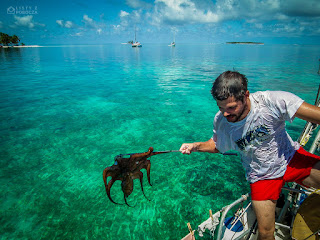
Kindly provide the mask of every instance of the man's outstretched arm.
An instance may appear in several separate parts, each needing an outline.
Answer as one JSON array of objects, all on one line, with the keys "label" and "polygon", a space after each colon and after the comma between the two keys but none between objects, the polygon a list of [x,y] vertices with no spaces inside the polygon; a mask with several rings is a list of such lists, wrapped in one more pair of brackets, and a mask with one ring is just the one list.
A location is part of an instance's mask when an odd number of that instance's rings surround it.
[{"label": "man's outstretched arm", "polygon": [[215,142],[211,139],[207,140],[209,141],[203,142],[185,143],[182,144],[180,148],[180,152],[184,154],[189,154],[192,152],[202,152],[217,153],[219,152],[216,148]]}]

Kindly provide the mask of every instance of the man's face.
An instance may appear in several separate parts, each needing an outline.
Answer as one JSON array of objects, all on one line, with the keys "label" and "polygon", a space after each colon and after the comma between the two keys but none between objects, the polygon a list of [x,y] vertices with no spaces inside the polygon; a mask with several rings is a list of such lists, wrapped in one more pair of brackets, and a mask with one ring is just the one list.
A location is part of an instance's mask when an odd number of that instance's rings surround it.
[{"label": "man's face", "polygon": [[221,101],[217,100],[217,104],[224,117],[226,118],[228,122],[237,122],[245,118],[249,111],[248,106],[247,100],[247,96],[244,96],[243,101],[236,100],[233,96]]}]

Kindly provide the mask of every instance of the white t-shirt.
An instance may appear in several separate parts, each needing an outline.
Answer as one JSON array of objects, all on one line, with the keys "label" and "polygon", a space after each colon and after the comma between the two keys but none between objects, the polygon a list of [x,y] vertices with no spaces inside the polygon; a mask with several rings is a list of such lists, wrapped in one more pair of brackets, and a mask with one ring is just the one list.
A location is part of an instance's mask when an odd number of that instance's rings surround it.
[{"label": "white t-shirt", "polygon": [[293,122],[294,115],[303,102],[303,100],[292,93],[280,91],[266,91],[262,92],[257,92],[249,95],[251,103],[250,111],[244,119],[238,122],[233,123],[227,121],[220,111],[215,115],[214,122],[213,139],[218,150],[223,153],[230,150],[235,150],[240,152],[242,164],[246,171],[246,178],[251,183],[264,179],[272,179],[282,177],[286,170],[287,165],[293,156],[296,150],[300,147],[298,143],[293,141],[285,129],[285,121]]}]

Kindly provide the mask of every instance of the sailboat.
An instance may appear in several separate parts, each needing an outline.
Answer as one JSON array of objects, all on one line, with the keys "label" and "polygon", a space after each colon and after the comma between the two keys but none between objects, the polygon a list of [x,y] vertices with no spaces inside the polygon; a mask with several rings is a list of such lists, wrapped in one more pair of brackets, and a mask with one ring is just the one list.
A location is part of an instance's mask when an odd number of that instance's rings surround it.
[{"label": "sailboat", "polygon": [[142,44],[140,42],[136,41],[136,27],[135,29],[135,40],[133,44],[132,42],[132,47],[142,47]]},{"label": "sailboat", "polygon": [[169,45],[167,46],[175,47],[175,32],[174,35],[173,42]]}]

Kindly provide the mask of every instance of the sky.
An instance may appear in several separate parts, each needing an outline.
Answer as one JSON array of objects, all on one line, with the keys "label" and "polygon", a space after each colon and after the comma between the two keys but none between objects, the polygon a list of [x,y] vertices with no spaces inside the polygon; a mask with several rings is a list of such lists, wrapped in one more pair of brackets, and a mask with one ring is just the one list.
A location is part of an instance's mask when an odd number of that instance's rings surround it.
[{"label": "sky", "polygon": [[246,41],[263,42],[267,44],[320,44],[320,0],[96,0],[6,0],[2,0],[0,7],[0,32],[18,36],[25,45],[86,44],[97,44],[120,43],[136,39],[142,43],[170,43],[175,39],[176,43],[221,43],[237,41]]}]

